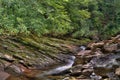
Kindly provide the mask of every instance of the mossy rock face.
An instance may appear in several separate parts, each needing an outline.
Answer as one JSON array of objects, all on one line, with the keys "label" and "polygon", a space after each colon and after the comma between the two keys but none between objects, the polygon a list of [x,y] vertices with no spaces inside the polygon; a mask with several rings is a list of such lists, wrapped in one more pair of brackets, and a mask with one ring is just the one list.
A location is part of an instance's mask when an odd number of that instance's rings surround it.
[{"label": "mossy rock face", "polygon": [[30,67],[40,68],[51,65],[56,64],[56,62],[60,62],[62,57],[60,58],[59,59],[59,54],[68,54],[72,53],[73,54],[72,50],[69,50],[69,48],[65,46],[62,45],[67,45],[67,46],[71,45],[75,46],[84,44],[90,41],[88,39],[80,40],[68,38],[66,39],[60,39],[48,37],[39,37],[32,35],[33,36],[22,37],[16,36],[18,37],[13,37],[1,38],[0,43],[0,53],[3,55],[9,55],[6,57],[8,57],[12,56],[10,57],[14,60],[12,61],[15,62],[23,64]]}]

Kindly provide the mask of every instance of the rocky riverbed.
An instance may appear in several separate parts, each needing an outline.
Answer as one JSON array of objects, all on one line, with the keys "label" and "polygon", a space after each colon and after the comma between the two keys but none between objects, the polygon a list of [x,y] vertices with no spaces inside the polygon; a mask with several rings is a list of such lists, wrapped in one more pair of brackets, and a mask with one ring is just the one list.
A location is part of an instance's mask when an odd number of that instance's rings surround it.
[{"label": "rocky riverbed", "polygon": [[[24,37],[6,37],[2,36],[0,39],[0,80],[120,80],[120,35],[118,35],[108,40],[98,41],[97,42],[86,39],[79,40],[67,38],[60,39],[47,37],[38,37],[31,35],[32,36]],[[70,59],[71,61],[70,56],[74,56],[76,58],[72,58],[74,62],[70,63],[72,64],[67,64]],[[50,74],[48,75],[49,72],[56,73],[58,74],[56,75]],[[43,76],[42,74],[47,74]]]}]

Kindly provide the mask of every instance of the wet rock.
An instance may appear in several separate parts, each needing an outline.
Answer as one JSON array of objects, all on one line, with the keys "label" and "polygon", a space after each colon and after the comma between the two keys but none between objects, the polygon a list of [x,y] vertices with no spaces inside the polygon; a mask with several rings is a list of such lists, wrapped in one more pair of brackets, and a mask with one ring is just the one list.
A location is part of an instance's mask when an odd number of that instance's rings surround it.
[{"label": "wet rock", "polygon": [[0,71],[0,80],[5,80],[11,75],[7,73],[5,73],[7,72]]},{"label": "wet rock", "polygon": [[93,72],[90,76],[92,80],[101,80],[103,78],[101,76],[97,75]]}]

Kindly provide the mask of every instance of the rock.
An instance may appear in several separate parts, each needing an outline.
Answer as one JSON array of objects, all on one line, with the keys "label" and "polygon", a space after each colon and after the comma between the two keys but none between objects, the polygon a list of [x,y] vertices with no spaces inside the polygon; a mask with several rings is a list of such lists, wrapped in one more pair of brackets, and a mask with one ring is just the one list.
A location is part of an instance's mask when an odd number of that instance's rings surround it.
[{"label": "rock", "polygon": [[13,65],[15,64],[11,65],[5,68],[5,72],[9,73],[9,74],[17,76],[17,75],[21,75],[22,74],[24,70],[19,67],[21,66],[17,65]]},{"label": "rock", "polygon": [[1,71],[0,74],[0,80],[5,80],[11,75],[5,72]]},{"label": "rock", "polygon": [[116,53],[120,53],[120,49],[118,49],[114,52]]},{"label": "rock", "polygon": [[94,71],[95,74],[98,75],[102,76],[103,77],[108,77],[112,80],[120,80],[116,78],[118,77],[117,76],[112,74],[115,74],[113,73],[116,69],[116,68],[120,66],[119,62],[120,56],[120,54],[118,53],[116,54],[110,54],[103,56],[95,58],[94,58],[90,61],[93,67]]},{"label": "rock", "polygon": [[81,75],[82,72],[73,72],[68,75],[72,76],[77,77]]},{"label": "rock", "polygon": [[8,49],[8,46],[7,45],[3,45],[4,50],[5,49]]},{"label": "rock", "polygon": [[79,52],[79,50],[80,48],[76,46],[72,45],[69,45],[61,44],[62,47],[68,48],[71,52],[75,53]]},{"label": "rock", "polygon": [[92,80],[90,79],[76,79],[79,80]]},{"label": "rock", "polygon": [[65,77],[65,78],[61,80],[78,80],[76,78],[72,77]]},{"label": "rock", "polygon": [[11,76],[6,79],[7,80],[37,80],[39,79],[34,79],[28,78],[24,76]]},{"label": "rock", "polygon": [[4,63],[0,61],[0,71],[4,71],[5,65]]},{"label": "rock", "polygon": [[90,55],[91,54],[91,50],[83,50],[85,51],[81,51],[77,53],[77,55],[82,56]]},{"label": "rock", "polygon": [[115,71],[111,69],[113,68],[107,69],[109,68],[97,67],[95,68],[94,69],[95,74],[106,77],[108,73]]},{"label": "rock", "polygon": [[101,80],[103,78],[101,76],[97,75],[93,72],[90,76],[92,80]]},{"label": "rock", "polygon": [[18,55],[14,54],[13,56],[15,59],[24,60],[21,56],[22,55]]},{"label": "rock", "polygon": [[120,76],[120,67],[115,70],[115,74]]},{"label": "rock", "polygon": [[112,40],[115,42],[120,42],[120,35],[115,36],[117,37],[112,37]]},{"label": "rock", "polygon": [[76,66],[78,64],[85,64],[90,61],[90,58],[92,57],[81,56],[77,56],[75,61],[76,63],[75,62]]},{"label": "rock", "polygon": [[117,75],[116,76],[114,72],[111,72],[107,74],[110,80],[120,80],[120,79]]},{"label": "rock", "polygon": [[[11,56],[7,54],[4,54],[3,56],[2,52],[0,55],[1,59],[5,60],[6,61],[13,62],[15,59]],[[2,55],[1,56],[1,54],[2,54]]]},{"label": "rock", "polygon": [[104,43],[103,41],[95,43],[93,42],[94,43],[89,43],[87,47],[92,49],[93,50],[96,48],[101,47],[105,44]]},{"label": "rock", "polygon": [[93,69],[84,69],[82,72],[83,75],[88,76],[93,72]]},{"label": "rock", "polygon": [[73,76],[80,76],[82,72],[82,65],[77,65],[75,66],[70,69],[71,73],[68,75]]},{"label": "rock", "polygon": [[88,64],[85,64],[81,67],[84,69],[93,69],[93,65],[92,67],[91,63],[86,63]]},{"label": "rock", "polygon": [[3,53],[0,52],[0,57],[3,57]]},{"label": "rock", "polygon": [[102,79],[105,80],[111,80],[108,78],[104,78],[106,79]]},{"label": "rock", "polygon": [[95,67],[99,67],[102,68],[100,67],[107,68],[111,68],[115,66],[120,66],[119,62],[118,63],[117,58],[119,61],[120,56],[120,54],[118,53],[116,54],[108,54],[100,57],[96,57],[94,58],[90,61],[94,68]]},{"label": "rock", "polygon": [[117,45],[118,46],[117,44],[111,44],[107,45],[104,45],[104,50],[108,52],[112,52],[117,50],[118,49]]},{"label": "rock", "polygon": [[96,48],[96,51],[93,53],[97,56],[99,56],[103,55],[103,54],[100,48]]},{"label": "rock", "polygon": [[78,78],[77,76],[77,80],[91,80],[90,77],[82,75],[81,74]]},{"label": "rock", "polygon": [[77,65],[71,68],[70,71],[73,72],[81,72],[82,68],[83,65],[79,64],[80,65]]}]

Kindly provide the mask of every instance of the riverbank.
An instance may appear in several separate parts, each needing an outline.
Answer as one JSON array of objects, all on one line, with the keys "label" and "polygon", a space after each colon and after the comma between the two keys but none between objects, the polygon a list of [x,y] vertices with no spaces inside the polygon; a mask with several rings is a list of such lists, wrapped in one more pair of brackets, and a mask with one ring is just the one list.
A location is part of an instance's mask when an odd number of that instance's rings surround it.
[{"label": "riverbank", "polygon": [[[115,36],[108,40],[98,41],[100,42],[91,41],[88,39],[83,39],[79,40],[77,39],[65,38],[61,39],[48,37],[38,37],[31,35],[33,36],[17,37],[10,36],[8,37],[3,37],[3,35],[0,39],[0,79],[5,80],[49,80],[65,80],[63,79],[72,80],[82,80],[86,79],[89,80],[94,79],[101,80],[99,79],[106,80],[113,79],[117,80],[118,79],[116,78],[120,76],[120,66],[119,62],[120,58],[120,35]],[[65,70],[66,66],[65,62],[69,57],[66,56],[70,56],[73,55],[76,57],[74,64],[69,64],[71,65],[67,67],[69,73],[63,75],[55,76],[49,75],[42,77],[36,76],[42,74],[45,72],[53,71],[52,72],[61,68]],[[46,73],[44,74],[49,74],[47,73]]]},{"label": "riverbank", "polygon": [[[7,79],[9,75],[9,77],[13,76],[15,77],[22,74],[23,76],[23,73],[29,77],[34,76],[34,74],[35,73],[31,73],[33,71],[31,70],[35,70],[39,69],[44,70],[50,67],[50,66],[57,65],[62,62],[63,58],[63,56],[61,56],[61,54],[74,55],[74,52],[75,54],[77,50],[79,45],[86,44],[91,40],[87,39],[84,39],[80,40],[68,38],[60,39],[48,37],[38,37],[31,35],[32,36],[18,37],[20,36],[15,37],[11,36],[5,37],[6,36],[1,36],[0,41],[0,69],[2,69],[1,73],[2,75],[0,77],[4,77],[4,79],[3,80]],[[11,80],[10,78],[9,80]]]}]

